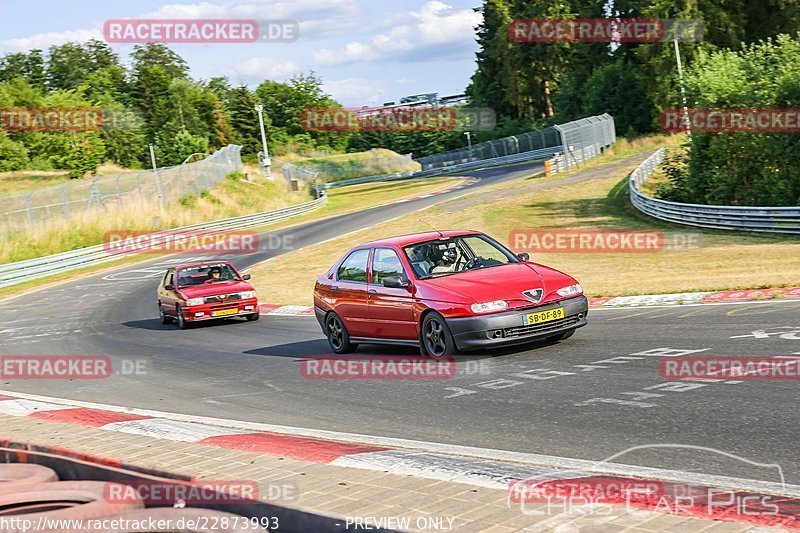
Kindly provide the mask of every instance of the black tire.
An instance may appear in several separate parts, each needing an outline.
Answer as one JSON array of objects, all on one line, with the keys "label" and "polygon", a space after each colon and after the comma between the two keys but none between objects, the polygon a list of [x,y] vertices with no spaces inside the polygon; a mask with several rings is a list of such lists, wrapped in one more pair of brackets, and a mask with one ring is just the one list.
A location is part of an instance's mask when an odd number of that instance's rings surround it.
[{"label": "black tire", "polygon": [[351,344],[348,332],[339,316],[331,311],[326,318],[326,333],[329,344],[334,353],[341,354],[354,352],[358,345]]},{"label": "black tire", "polygon": [[158,303],[159,316],[161,324],[168,324],[172,322],[172,318],[165,314],[163,308],[162,304],[159,302]]},{"label": "black tire", "polygon": [[183,315],[181,310],[180,305],[176,305],[176,318],[179,329],[184,330],[189,328],[189,324]]},{"label": "black tire", "polygon": [[252,314],[246,315],[246,320],[249,321],[255,321],[259,320],[260,317],[260,313],[257,312]]},{"label": "black tire", "polygon": [[453,337],[443,317],[436,313],[428,313],[423,321],[421,332],[421,344],[425,354],[434,359],[438,359],[456,354],[457,350]]}]

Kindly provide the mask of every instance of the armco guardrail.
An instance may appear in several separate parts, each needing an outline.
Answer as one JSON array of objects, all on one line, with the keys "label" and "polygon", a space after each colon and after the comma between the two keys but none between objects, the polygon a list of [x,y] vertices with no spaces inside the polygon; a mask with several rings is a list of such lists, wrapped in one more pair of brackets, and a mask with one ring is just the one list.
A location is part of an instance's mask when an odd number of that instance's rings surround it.
[{"label": "armco guardrail", "polygon": [[[86,267],[93,266],[120,259],[130,254],[114,254],[107,252],[102,244],[76,250],[33,259],[0,265],[0,287],[6,287],[37,279]],[[311,211],[327,203],[327,196],[323,195],[316,200],[281,209],[216,221],[161,231],[191,231],[199,235],[221,231],[229,231],[252,227],[256,227],[280,221]]]},{"label": "armco guardrail", "polygon": [[770,207],[718,206],[671,202],[651,197],[639,191],[640,187],[663,161],[666,151],[662,147],[645,160],[630,176],[630,198],[633,205],[642,212],[657,219],[680,224],[707,228],[769,233],[800,234],[800,207]]}]

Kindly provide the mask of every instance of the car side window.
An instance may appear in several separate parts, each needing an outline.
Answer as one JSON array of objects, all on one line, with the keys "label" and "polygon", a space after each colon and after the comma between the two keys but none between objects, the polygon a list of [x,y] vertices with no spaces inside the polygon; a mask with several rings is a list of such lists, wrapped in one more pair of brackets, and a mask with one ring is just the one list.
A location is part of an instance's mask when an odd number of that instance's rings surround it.
[{"label": "car side window", "polygon": [[174,271],[172,270],[167,271],[167,272],[163,281],[164,286],[168,285],[173,284],[173,279]]},{"label": "car side window", "polygon": [[337,279],[341,281],[348,281],[366,283],[367,279],[367,267],[370,249],[367,249],[353,251],[343,262],[339,268],[337,274]]},{"label": "car side window", "polygon": [[393,249],[385,248],[376,248],[373,256],[372,269],[372,283],[382,285],[385,278],[391,276],[399,276],[403,279],[407,279],[404,273],[401,261],[397,253]]}]

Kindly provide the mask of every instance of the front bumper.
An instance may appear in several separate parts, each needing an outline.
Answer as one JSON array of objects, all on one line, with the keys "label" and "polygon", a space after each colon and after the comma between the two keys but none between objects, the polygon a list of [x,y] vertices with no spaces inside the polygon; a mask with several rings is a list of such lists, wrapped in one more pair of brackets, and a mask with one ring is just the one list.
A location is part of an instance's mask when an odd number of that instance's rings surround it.
[{"label": "front bumper", "polygon": [[[223,304],[207,304],[189,307],[181,309],[183,315],[186,320],[193,322],[209,320],[215,320],[240,316],[245,316],[258,313],[259,309],[258,299],[249,299]],[[221,312],[231,313],[215,316],[214,312]]]},{"label": "front bumper", "polygon": [[[464,351],[526,343],[541,338],[561,333],[587,325],[588,301],[585,296],[580,296],[530,309],[511,311],[483,316],[445,319],[453,336],[457,348]],[[565,318],[533,325],[523,325],[523,318],[525,314],[559,308],[564,308]]]}]

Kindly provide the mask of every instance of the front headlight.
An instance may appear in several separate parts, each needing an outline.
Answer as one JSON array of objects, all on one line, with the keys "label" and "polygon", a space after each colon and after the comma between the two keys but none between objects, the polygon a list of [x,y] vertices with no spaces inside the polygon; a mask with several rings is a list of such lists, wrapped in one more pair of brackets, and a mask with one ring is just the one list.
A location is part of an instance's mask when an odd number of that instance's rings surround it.
[{"label": "front headlight", "polygon": [[186,301],[186,305],[188,306],[192,306],[203,305],[204,303],[204,298],[193,298],[191,299],[187,299]]},{"label": "front headlight", "polygon": [[566,297],[577,295],[583,293],[583,287],[579,284],[575,284],[570,286],[562,288],[556,291],[559,296]]},{"label": "front headlight", "polygon": [[240,293],[239,294],[240,298],[243,299],[249,299],[256,298],[256,291],[245,291]]},{"label": "front headlight", "polygon": [[480,303],[473,304],[471,307],[472,312],[478,314],[504,310],[508,308],[507,302],[503,300],[498,300],[496,301]]}]

